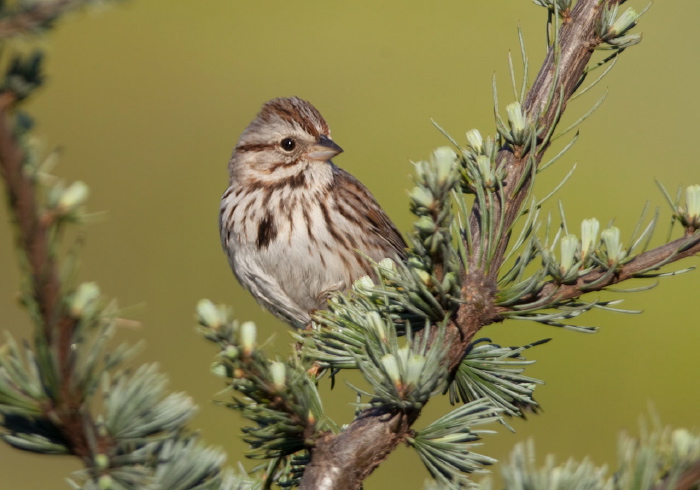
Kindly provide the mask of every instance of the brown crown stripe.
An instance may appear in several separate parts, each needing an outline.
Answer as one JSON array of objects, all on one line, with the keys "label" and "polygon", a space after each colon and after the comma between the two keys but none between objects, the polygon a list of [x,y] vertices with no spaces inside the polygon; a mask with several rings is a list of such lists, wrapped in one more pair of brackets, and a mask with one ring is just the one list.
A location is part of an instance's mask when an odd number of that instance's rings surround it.
[{"label": "brown crown stripe", "polygon": [[319,132],[312,120],[306,118],[300,117],[298,115],[293,108],[279,107],[279,115],[284,119],[290,122],[299,126],[306,132],[316,137],[319,137]]},{"label": "brown crown stripe", "polygon": [[321,134],[318,128],[322,129],[323,135],[329,132],[327,124],[319,112],[309,103],[300,99],[284,98],[279,98],[266,103],[263,107],[259,116],[260,118],[269,120],[276,117],[300,127],[305,131],[313,136],[317,137]]}]

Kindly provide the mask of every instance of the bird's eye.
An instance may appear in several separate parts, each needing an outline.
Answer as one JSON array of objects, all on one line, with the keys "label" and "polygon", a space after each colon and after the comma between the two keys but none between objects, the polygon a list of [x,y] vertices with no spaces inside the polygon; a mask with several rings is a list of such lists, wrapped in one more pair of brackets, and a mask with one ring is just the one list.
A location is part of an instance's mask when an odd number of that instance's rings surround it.
[{"label": "bird's eye", "polygon": [[281,148],[286,151],[288,152],[292,151],[295,147],[296,145],[295,141],[291,138],[284,138],[280,143]]}]

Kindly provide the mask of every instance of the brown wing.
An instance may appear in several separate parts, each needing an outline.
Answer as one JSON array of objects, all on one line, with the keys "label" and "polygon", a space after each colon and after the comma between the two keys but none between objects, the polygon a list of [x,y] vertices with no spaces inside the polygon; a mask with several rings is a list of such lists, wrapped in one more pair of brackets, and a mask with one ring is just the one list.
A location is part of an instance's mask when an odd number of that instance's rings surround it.
[{"label": "brown wing", "polygon": [[335,180],[334,184],[341,200],[348,203],[359,215],[362,225],[369,227],[366,232],[376,240],[376,245],[387,251],[386,256],[396,255],[398,258],[405,259],[407,255],[405,242],[397,228],[378,203],[372,194],[359,180],[343,169],[335,166]]}]

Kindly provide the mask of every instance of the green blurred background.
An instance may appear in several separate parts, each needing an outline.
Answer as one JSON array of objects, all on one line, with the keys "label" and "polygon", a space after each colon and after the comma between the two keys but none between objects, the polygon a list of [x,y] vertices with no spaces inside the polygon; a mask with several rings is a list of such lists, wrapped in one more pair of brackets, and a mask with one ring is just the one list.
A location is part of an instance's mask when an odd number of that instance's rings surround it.
[{"label": "green blurred background", "polygon": [[[63,147],[63,159],[56,173],[68,180],[82,179],[91,186],[90,210],[107,210],[106,217],[88,229],[80,280],[94,280],[125,309],[124,316],[142,321],[142,328],[119,331],[119,340],[147,342],[137,361],[158,362],[171,379],[171,389],[188,392],[202,408],[194,424],[207,442],[226,448],[232,464],[241,458],[240,417],[210,401],[223,384],[208,371],[216,350],[195,334],[193,310],[200,297],[234,305],[238,318],[257,321],[262,339],[274,335],[270,348],[284,354],[290,341],[285,326],[264,311],[236,284],[220,248],[217,226],[218,201],[227,184],[226,164],[237,137],[267,98],[294,94],[311,100],[328,120],[335,140],[346,150],[335,161],[365,182],[404,232],[412,226],[405,191],[411,187],[411,160],[423,159],[446,139],[431,125],[431,117],[461,142],[470,127],[493,134],[491,76],[497,73],[502,106],[511,101],[506,53],[519,54],[516,25],[522,25],[534,76],[544,54],[544,10],[527,1],[367,2],[236,2],[220,0],[134,0],[98,11],[70,15],[46,38],[48,83],[28,104],[47,148]],[[698,273],[664,280],[656,290],[627,296],[626,307],[646,310],[642,316],[590,313],[582,322],[602,327],[598,335],[584,335],[517,321],[493,326],[480,333],[502,344],[517,345],[552,336],[554,341],[528,353],[539,362],[527,372],[548,382],[536,391],[545,413],[514,423],[516,434],[497,426],[498,435],[487,436],[480,451],[504,461],[515,443],[534,436],[540,458],[552,452],[559,460],[589,456],[597,463],[615,466],[618,431],[637,432],[639,418],[652,403],[664,423],[697,428],[700,379],[696,360],[700,334],[696,318]],[[699,140],[692,123],[700,112],[696,20],[700,14],[698,0],[659,1],[641,20],[644,42],[628,51],[599,89],[569,105],[567,121],[586,111],[607,86],[611,96],[583,126],[578,145],[540,180],[537,194],[543,196],[578,161],[578,169],[558,197],[563,198],[570,226],[577,230],[581,219],[596,216],[603,224],[613,217],[628,237],[646,200],[663,209],[658,236],[663,237],[670,214],[653,181],[659,178],[669,189],[700,182],[700,168],[693,145]],[[39,457],[0,446],[0,487],[23,489],[64,488],[63,478],[80,464],[70,457]],[[0,211],[0,308],[3,326],[19,337],[30,337],[28,318],[14,301],[19,279],[5,208]],[[427,474],[416,455],[402,447],[368,479],[365,488],[419,488]],[[329,410],[343,423],[351,418],[354,396],[342,382],[331,393],[325,381],[322,387]],[[435,419],[449,408],[444,399],[429,404],[418,426]],[[690,258],[676,268],[698,264]]]}]

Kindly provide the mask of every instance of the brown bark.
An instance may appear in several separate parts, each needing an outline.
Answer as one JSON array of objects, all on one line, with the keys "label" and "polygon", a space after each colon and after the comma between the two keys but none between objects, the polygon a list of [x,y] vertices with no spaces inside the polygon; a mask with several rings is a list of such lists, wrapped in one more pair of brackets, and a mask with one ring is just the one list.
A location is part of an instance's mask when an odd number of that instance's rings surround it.
[{"label": "brown bark", "polygon": [[[595,269],[585,275],[581,276],[573,284],[559,284],[552,282],[546,283],[538,293],[521,298],[518,304],[531,304],[535,305],[540,301],[545,301],[549,304],[575,298],[581,296],[584,292],[601,290],[607,287],[638,276],[651,269],[656,269],[661,265],[692,256],[700,252],[700,233],[688,235],[638,255],[628,262],[617,268],[614,274],[609,274],[603,269]],[[511,311],[513,306],[497,307],[494,312],[499,315],[506,311]],[[589,286],[595,282],[595,287]]]},{"label": "brown bark", "polygon": [[697,462],[685,470],[681,475],[677,482],[671,488],[671,483],[668,478],[655,487],[655,490],[697,490],[700,486],[700,462]]},{"label": "brown bark", "polygon": [[58,383],[58,390],[49,406],[45,407],[45,416],[65,437],[71,453],[85,459],[90,459],[89,439],[95,441],[99,448],[104,449],[107,444],[106,438],[98,436],[84,404],[84,394],[73,385],[72,375],[74,363],[71,347],[76,321],[62,305],[61,284],[55,259],[50,246],[51,220],[45,219],[39,206],[35,183],[23,172],[24,154],[8,121],[8,109],[15,100],[11,93],[0,94],[0,174],[5,182],[10,209],[16,223],[18,247],[25,254],[31,280],[31,295],[41,314],[41,334],[50,347],[49,352],[57,356],[55,364],[60,372],[54,373]]}]

